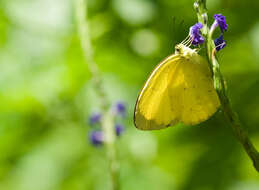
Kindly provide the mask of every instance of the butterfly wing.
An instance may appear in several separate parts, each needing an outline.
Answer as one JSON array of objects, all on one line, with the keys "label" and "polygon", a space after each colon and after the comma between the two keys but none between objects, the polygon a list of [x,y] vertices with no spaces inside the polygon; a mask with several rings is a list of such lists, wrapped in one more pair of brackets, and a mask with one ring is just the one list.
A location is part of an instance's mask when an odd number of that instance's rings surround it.
[{"label": "butterfly wing", "polygon": [[215,89],[214,90],[212,75],[207,61],[196,53],[195,53],[190,57],[183,57],[180,62],[178,70],[177,75],[173,72],[168,75],[172,76],[171,78],[170,85],[168,85],[168,89],[170,98],[170,106],[172,111],[176,116],[182,123],[190,125],[194,125],[202,122],[206,120],[215,113],[220,105],[219,99]]},{"label": "butterfly wing", "polygon": [[195,53],[192,57],[188,57],[177,55],[172,55],[166,59],[156,67],[148,79],[139,96],[136,103],[134,117],[135,126],[140,129],[145,130],[162,129],[180,122],[191,125],[197,124],[209,118],[218,108],[220,104],[217,94],[214,88],[210,70],[205,59]]},{"label": "butterfly wing", "polygon": [[175,116],[175,114],[171,111],[169,91],[169,88],[168,88],[170,80],[169,81],[170,75],[176,75],[177,69],[179,64],[180,56],[176,55],[172,55],[167,58],[158,65],[151,74],[145,84],[138,98],[135,106],[134,119],[135,126],[140,129],[144,130],[148,130],[159,129],[167,127],[172,124],[177,123]]}]

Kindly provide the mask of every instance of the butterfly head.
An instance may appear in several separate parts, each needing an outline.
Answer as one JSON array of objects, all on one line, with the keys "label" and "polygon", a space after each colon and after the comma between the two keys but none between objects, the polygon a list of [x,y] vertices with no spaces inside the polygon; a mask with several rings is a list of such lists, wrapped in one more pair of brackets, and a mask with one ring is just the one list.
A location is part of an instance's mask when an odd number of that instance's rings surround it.
[{"label": "butterfly head", "polygon": [[188,47],[181,43],[179,45],[178,43],[175,47],[175,54],[183,55],[184,56],[188,56],[188,55],[190,56],[194,54],[195,52],[196,54],[196,49],[192,49]]}]

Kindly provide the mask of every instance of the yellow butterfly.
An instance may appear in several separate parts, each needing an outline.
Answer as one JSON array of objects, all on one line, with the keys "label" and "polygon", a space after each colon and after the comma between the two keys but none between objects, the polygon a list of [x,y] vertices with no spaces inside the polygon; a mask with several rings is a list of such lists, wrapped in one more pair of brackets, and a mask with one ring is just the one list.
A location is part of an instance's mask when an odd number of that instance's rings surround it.
[{"label": "yellow butterfly", "polygon": [[197,49],[192,49],[182,44],[178,44],[175,48],[175,54],[168,57],[155,67],[155,68],[147,80],[139,95],[135,106],[134,119],[135,126],[139,129],[146,130],[152,130],[165,128],[179,123],[183,123],[189,125],[193,125],[198,124],[206,120],[215,113],[220,105],[219,99],[213,84],[212,74],[207,61],[197,53]]}]

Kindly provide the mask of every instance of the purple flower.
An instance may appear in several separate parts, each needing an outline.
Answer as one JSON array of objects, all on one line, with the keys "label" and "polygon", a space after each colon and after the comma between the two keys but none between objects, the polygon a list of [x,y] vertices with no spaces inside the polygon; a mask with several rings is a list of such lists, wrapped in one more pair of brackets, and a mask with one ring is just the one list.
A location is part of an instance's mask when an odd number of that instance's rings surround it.
[{"label": "purple flower", "polygon": [[203,36],[202,36],[200,31],[203,26],[201,23],[197,23],[191,27],[189,33],[191,41],[192,39],[192,44],[195,46],[199,45],[197,44],[201,44],[205,41],[204,40]]},{"label": "purple flower", "polygon": [[93,125],[100,122],[102,115],[99,113],[95,113],[91,115],[89,119],[90,126],[91,125]]},{"label": "purple flower", "polygon": [[98,145],[102,145],[104,140],[104,136],[102,131],[92,131],[89,136],[90,141],[92,144],[97,146]]},{"label": "purple flower", "polygon": [[215,14],[214,17],[215,21],[213,22],[217,24],[213,24],[212,26],[214,26],[214,27],[218,25],[220,28],[221,32],[223,32],[227,30],[228,24],[227,26],[226,21],[225,16],[224,16],[221,14]]},{"label": "purple flower", "polygon": [[115,109],[116,113],[117,113],[123,116],[125,115],[126,109],[125,104],[121,102],[119,102],[115,105]]},{"label": "purple flower", "polygon": [[220,35],[220,37],[214,40],[214,43],[216,47],[217,52],[218,51],[222,49],[226,46],[226,42],[223,38],[223,35]]},{"label": "purple flower", "polygon": [[115,127],[116,135],[119,136],[124,132],[124,126],[120,124],[116,124]]}]

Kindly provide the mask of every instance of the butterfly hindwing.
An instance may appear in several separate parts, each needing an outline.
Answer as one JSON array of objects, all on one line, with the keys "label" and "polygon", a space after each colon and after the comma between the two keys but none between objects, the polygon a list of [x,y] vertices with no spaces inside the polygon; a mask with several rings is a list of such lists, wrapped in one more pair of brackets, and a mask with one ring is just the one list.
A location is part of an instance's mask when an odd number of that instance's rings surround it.
[{"label": "butterfly hindwing", "polygon": [[214,88],[213,83],[211,72],[209,67],[207,61],[197,54],[196,53],[188,59],[184,57],[180,60],[178,71],[176,76],[174,73],[169,74],[172,76],[169,83],[168,88],[170,99],[170,106],[173,110],[173,114],[177,115],[177,117],[182,123],[190,125],[194,125],[206,120],[213,114],[214,114],[220,105],[219,101],[218,96]]}]

